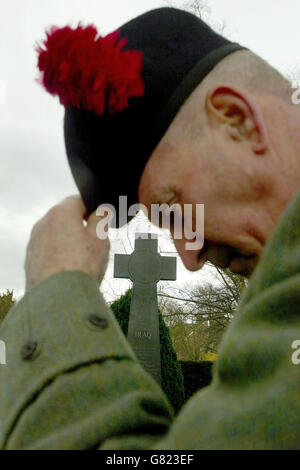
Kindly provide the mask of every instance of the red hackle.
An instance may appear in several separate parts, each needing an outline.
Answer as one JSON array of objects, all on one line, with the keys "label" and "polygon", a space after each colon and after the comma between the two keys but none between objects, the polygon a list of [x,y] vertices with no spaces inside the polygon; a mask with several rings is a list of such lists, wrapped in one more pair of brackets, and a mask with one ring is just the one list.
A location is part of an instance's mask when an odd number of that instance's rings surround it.
[{"label": "red hackle", "polygon": [[101,115],[107,110],[110,114],[121,111],[128,106],[130,97],[139,97],[144,95],[145,89],[142,77],[142,63],[143,55],[142,51],[122,50],[128,41],[124,38],[120,38],[120,31],[116,31],[104,37],[99,36],[96,28],[92,24],[84,28],[80,23],[75,30],[68,26],[62,28],[52,27],[46,34],[48,39],[37,45],[38,59],[38,67],[41,73],[38,80],[50,94],[59,96],[60,102],[66,107],[74,107],[94,112]]}]

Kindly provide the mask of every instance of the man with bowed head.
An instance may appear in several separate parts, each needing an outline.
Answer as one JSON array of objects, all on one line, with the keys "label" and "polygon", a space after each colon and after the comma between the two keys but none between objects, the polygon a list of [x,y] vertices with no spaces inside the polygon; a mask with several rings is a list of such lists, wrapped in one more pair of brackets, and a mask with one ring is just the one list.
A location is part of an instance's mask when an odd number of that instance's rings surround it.
[{"label": "man with bowed head", "polygon": [[[291,86],[276,70],[249,50],[218,35],[194,15],[171,8],[162,8],[136,18],[105,38],[96,37],[94,27],[53,29],[38,52],[43,87],[58,97],[66,109],[64,127],[67,156],[81,196],[69,197],[53,208],[34,226],[26,255],[26,294],[12,310],[2,326],[1,335],[8,347],[8,366],[1,368],[1,447],[7,449],[297,449],[300,441],[299,368],[291,361],[293,341],[300,339],[300,163],[300,108],[291,102]],[[102,203],[115,204],[119,195],[127,195],[130,203],[140,202],[150,209],[152,203],[205,204],[205,243],[201,250],[186,251],[186,238],[173,240],[186,269],[196,271],[207,261],[251,278],[236,316],[222,342],[211,385],[193,396],[175,420],[170,406],[158,385],[141,367],[99,292],[99,285],[105,273],[110,241],[97,238],[97,206]],[[100,317],[99,325],[89,323],[90,314]],[[63,43],[63,58],[57,51],[57,45]],[[84,67],[83,56],[88,58],[88,66]],[[71,46],[76,43],[78,57]]]}]

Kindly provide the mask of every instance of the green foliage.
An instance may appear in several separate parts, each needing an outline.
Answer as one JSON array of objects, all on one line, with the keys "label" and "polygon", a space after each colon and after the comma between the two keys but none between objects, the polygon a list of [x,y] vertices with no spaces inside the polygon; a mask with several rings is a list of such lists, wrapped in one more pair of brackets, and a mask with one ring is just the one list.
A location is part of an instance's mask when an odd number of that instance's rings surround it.
[{"label": "green foliage", "polygon": [[132,291],[128,290],[127,292],[118,299],[111,304],[111,308],[124,334],[127,336],[128,331],[129,317],[130,310],[131,296]]},{"label": "green foliage", "polygon": [[[162,387],[165,393],[172,405],[176,413],[179,411],[184,401],[184,388],[183,377],[180,364],[177,358],[175,350],[174,350],[167,326],[166,325],[159,310],[159,325],[160,333],[161,355],[162,383]],[[122,296],[111,304],[111,308],[124,334],[127,335],[129,319],[131,296],[132,291],[128,290],[125,295]]]},{"label": "green foliage", "polygon": [[7,292],[2,294],[0,294],[0,325],[8,313],[8,312],[13,306],[15,302],[15,300],[13,298],[13,291],[11,291],[7,290]]},{"label": "green foliage", "polygon": [[184,378],[185,398],[187,401],[195,393],[202,388],[207,386],[211,383],[212,377],[212,370],[213,362],[209,361],[202,361],[198,362],[192,361],[182,361],[180,362]]}]

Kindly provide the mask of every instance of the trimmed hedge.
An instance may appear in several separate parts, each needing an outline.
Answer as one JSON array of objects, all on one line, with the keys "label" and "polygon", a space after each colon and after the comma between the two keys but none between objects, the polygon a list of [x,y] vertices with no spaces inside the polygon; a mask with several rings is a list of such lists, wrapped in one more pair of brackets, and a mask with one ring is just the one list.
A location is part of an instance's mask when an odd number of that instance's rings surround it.
[{"label": "trimmed hedge", "polygon": [[[169,333],[169,331],[159,310],[159,327],[160,333],[161,355],[162,388],[174,408],[175,414],[179,411],[184,402],[184,382],[180,364],[177,358]],[[122,296],[111,304],[111,308],[123,332],[127,336],[130,309],[131,295],[132,291],[130,289]]]},{"label": "trimmed hedge", "polygon": [[180,361],[182,371],[184,379],[185,399],[186,401],[199,390],[207,386],[211,383],[212,377],[212,367],[215,362],[207,361],[201,361],[197,362],[191,361]]}]

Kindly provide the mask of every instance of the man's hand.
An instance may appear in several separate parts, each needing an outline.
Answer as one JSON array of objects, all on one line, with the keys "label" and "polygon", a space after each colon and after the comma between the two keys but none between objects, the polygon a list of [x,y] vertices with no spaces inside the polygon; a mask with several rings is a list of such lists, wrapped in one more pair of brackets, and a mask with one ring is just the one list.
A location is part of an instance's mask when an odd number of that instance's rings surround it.
[{"label": "man's hand", "polygon": [[77,270],[85,272],[95,277],[101,282],[105,273],[107,265],[109,250],[109,239],[101,240],[97,238],[96,231],[96,227],[99,220],[95,212],[88,218],[86,227],[83,224],[83,220],[86,209],[80,197],[78,196],[72,196],[67,198],[61,203],[51,209],[41,220],[37,222],[33,228],[30,241],[28,245],[25,264],[26,282],[26,290],[53,274],[65,271]]}]

